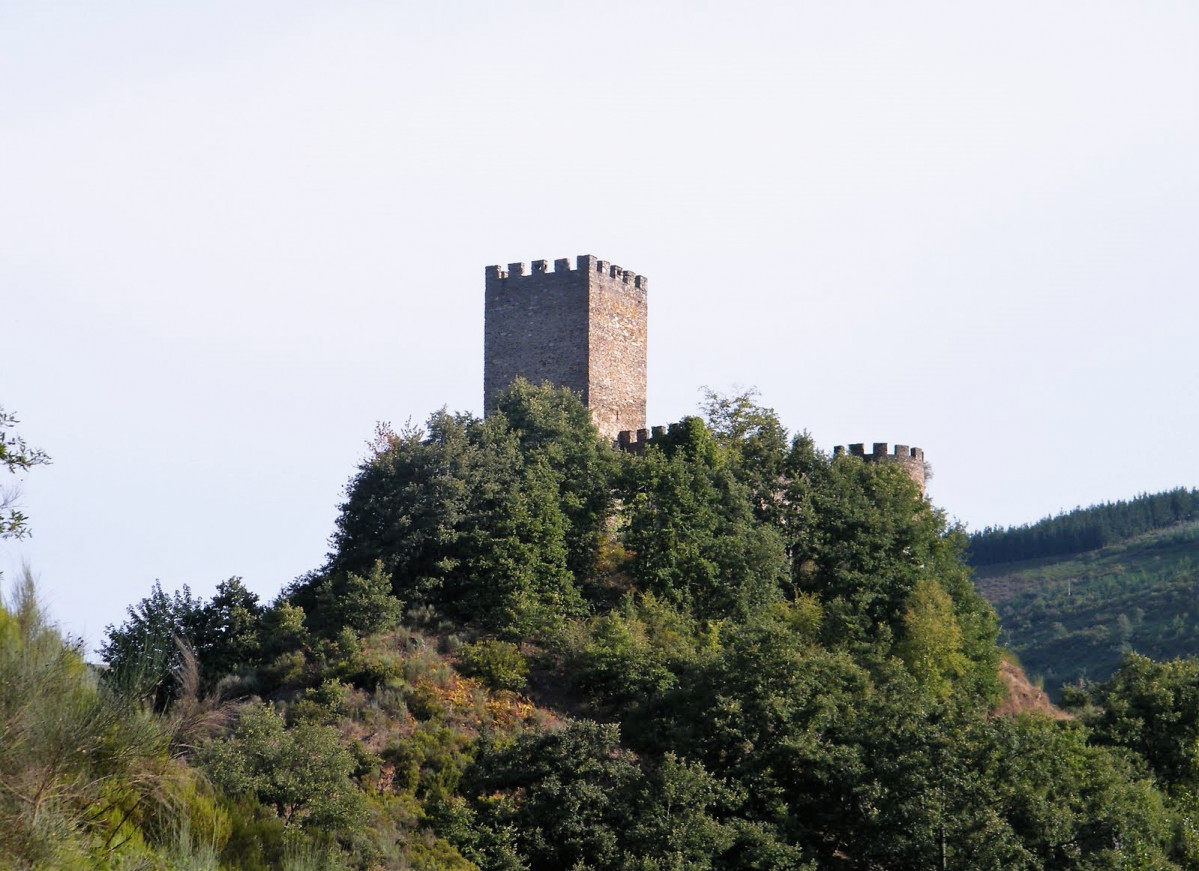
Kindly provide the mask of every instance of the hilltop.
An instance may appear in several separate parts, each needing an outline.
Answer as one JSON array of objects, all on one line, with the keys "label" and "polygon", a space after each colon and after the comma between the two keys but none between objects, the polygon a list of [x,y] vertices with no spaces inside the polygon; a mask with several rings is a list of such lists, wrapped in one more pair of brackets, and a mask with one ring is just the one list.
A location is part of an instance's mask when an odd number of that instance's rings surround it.
[{"label": "hilltop", "polygon": [[0,612],[0,784],[0,867],[195,869],[504,869],[508,871],[688,871],[963,868],[1197,868],[1199,851],[1188,834],[1199,710],[1187,694],[1151,691],[1192,681],[1194,666],[1135,661],[1076,702],[1077,719],[1061,719],[1001,656],[995,612],[976,591],[963,557],[966,541],[899,464],[820,452],[806,433],[793,436],[751,396],[708,396],[703,413],[654,432],[636,452],[615,449],[573,392],[516,381],[487,418],[436,411],[422,428],[380,429],[347,485],[326,561],[264,603],[232,577],[208,601],[157,586],[108,632],[100,674],[46,624],[28,586]]}]

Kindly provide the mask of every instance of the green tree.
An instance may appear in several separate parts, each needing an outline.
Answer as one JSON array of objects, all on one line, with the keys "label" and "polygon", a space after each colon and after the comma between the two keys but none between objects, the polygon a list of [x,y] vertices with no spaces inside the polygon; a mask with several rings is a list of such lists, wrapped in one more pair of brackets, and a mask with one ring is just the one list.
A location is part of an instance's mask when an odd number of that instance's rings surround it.
[{"label": "green tree", "polygon": [[208,744],[199,755],[199,762],[217,786],[230,795],[251,794],[259,801],[271,807],[286,824],[341,830],[361,822],[366,814],[365,796],[349,778],[356,762],[343,746],[336,727],[305,723],[287,730],[283,717],[271,707],[263,703],[252,703],[242,707],[231,737]]},{"label": "green tree", "polygon": [[520,735],[513,744],[485,746],[465,774],[463,786],[475,834],[467,854],[483,867],[521,867],[536,871],[572,868],[701,871],[712,867],[713,858],[733,843],[732,834],[710,814],[722,795],[722,787],[699,765],[668,754],[647,770],[632,753],[620,747],[618,727],[578,720],[549,733]]},{"label": "green tree", "polygon": [[257,596],[246,588],[238,576],[218,583],[214,597],[201,607],[194,639],[195,651],[206,677],[213,682],[241,667],[257,663],[260,655],[260,622],[264,611]]},{"label": "green tree", "polygon": [[304,609],[281,598],[264,612],[260,625],[260,647],[264,661],[269,662],[281,654],[298,650],[308,645],[311,639],[306,623],[306,615]]},{"label": "green tree", "polygon": [[[1002,863],[988,862],[991,867],[1059,868],[1162,869],[1179,867],[1170,860],[1173,820],[1161,794],[1142,778],[1122,755],[1089,743],[1087,730],[1074,723],[1064,723],[1037,716],[976,720],[966,763],[981,774],[974,807],[987,807],[1009,827],[1017,842],[1004,854]],[[974,838],[966,857],[977,856],[975,867],[983,867],[982,858],[995,855],[986,839]]]},{"label": "green tree", "polygon": [[140,695],[152,697],[159,708],[165,707],[175,695],[177,685],[176,678],[181,672],[184,662],[183,646],[194,649],[196,639],[202,635],[205,621],[202,600],[193,596],[187,585],[169,595],[164,592],[159,581],[155,581],[150,595],[126,609],[128,618],[121,626],[111,624],[106,627],[106,639],[97,651],[109,666],[110,682],[124,686]]},{"label": "green tree", "polygon": [[714,439],[727,450],[737,476],[751,491],[756,513],[760,519],[774,524],[779,520],[778,507],[788,445],[788,435],[773,409],[757,404],[758,390],[751,388],[734,395],[721,394],[704,387],[700,406]]},{"label": "green tree", "polygon": [[734,829],[716,819],[712,810],[727,802],[727,789],[698,763],[682,759],[672,752],[666,752],[646,773],[645,784],[631,813],[626,854],[636,858],[626,862],[630,870],[645,871],[700,871],[714,867],[714,861],[732,847],[735,841]]},{"label": "green tree", "polygon": [[[598,457],[594,430],[569,411],[581,408],[568,392],[518,385],[500,401],[505,411],[484,421],[440,412],[428,419],[427,434],[411,428],[398,435],[385,431],[351,482],[337,524],[329,570],[332,574],[353,572],[365,577],[378,560],[391,581],[394,594],[415,605],[429,604],[462,619],[480,619],[494,629],[516,635],[538,634],[552,629],[566,615],[582,613],[584,605],[570,562],[586,563],[594,551],[605,492],[586,471],[589,461],[573,462],[575,455]],[[293,590],[293,601],[313,613],[316,597],[312,585]],[[578,445],[577,439],[590,440],[591,447]]]},{"label": "green tree", "polygon": [[1090,722],[1098,742],[1132,749],[1142,758],[1164,786],[1175,789],[1199,790],[1199,659],[1189,658],[1160,663],[1139,654],[1131,653],[1125,656],[1119,668],[1109,680],[1095,688],[1092,693],[1100,712]]},{"label": "green tree", "polygon": [[627,521],[624,540],[633,553],[632,572],[643,589],[709,619],[740,613],[776,598],[780,582],[786,577],[786,558],[781,537],[774,528],[755,521],[751,491],[738,480],[728,455],[699,418],[691,417],[671,426],[666,436],[655,441],[643,456],[630,462],[622,490]]},{"label": "green tree", "polygon": [[[785,484],[780,497],[780,523],[785,535],[795,590],[817,595],[824,609],[824,640],[829,644],[856,647],[864,656],[884,657],[918,625],[917,610],[927,611],[935,595],[928,583],[939,585],[952,602],[952,617],[961,632],[960,649],[968,664],[963,674],[960,660],[941,670],[941,676],[962,674],[953,686],[983,705],[996,699],[999,693],[997,636],[999,627],[993,609],[975,590],[962,556],[966,538],[959,528],[949,526],[943,512],[933,508],[903,471],[895,465],[866,463],[853,456],[831,459],[815,449],[810,437],[795,438],[786,463]],[[914,637],[902,653],[910,658],[915,655]],[[953,637],[952,622],[941,621]],[[926,634],[921,645],[932,639]]]},{"label": "green tree", "polygon": [[370,571],[360,575],[354,572],[340,573],[323,578],[316,590],[312,622],[313,630],[324,636],[333,637],[345,626],[358,635],[364,636],[392,629],[401,621],[403,603],[392,594],[392,583],[384,568],[383,560],[377,560]]},{"label": "green tree", "polygon": [[921,684],[937,698],[947,699],[956,682],[967,673],[970,664],[963,651],[962,631],[955,615],[952,599],[940,584],[928,577],[917,582],[907,601],[903,617],[903,634],[895,650]]},{"label": "green tree", "polygon": [[[410,426],[395,433],[381,426],[369,454],[347,486],[347,500],[341,505],[332,542],[329,571],[367,573],[380,560],[391,578],[394,593],[403,600],[416,603],[437,603],[445,578],[458,564],[456,557],[464,523],[480,480],[488,478],[485,458],[470,437],[474,419],[463,415],[453,416],[443,410],[431,415],[424,430]],[[310,610],[303,585],[295,591],[296,603]]]},{"label": "green tree", "polygon": [[519,692],[526,686],[529,672],[528,663],[517,645],[510,642],[487,640],[461,646],[455,651],[459,670],[466,675],[478,677],[492,688]]},{"label": "green tree", "polygon": [[567,567],[576,577],[585,578],[593,571],[600,542],[613,509],[612,480],[619,467],[620,457],[592,424],[589,411],[575,393],[545,384],[536,386],[518,377],[499,398],[496,414],[517,438],[522,456],[543,460],[552,473],[557,491],[557,499],[567,522],[565,538]]},{"label": "green tree", "polygon": [[156,580],[149,596],[127,609],[128,620],[119,626],[106,626],[107,637],[98,651],[110,667],[111,679],[145,695],[153,695],[159,708],[167,705],[176,695],[177,681],[184,668],[187,651],[193,652],[199,664],[204,686],[210,687],[238,668],[258,664],[261,654],[261,621],[263,610],[255,594],[246,589],[240,578],[235,577],[219,583],[212,601],[193,596],[187,585],[168,595]]}]

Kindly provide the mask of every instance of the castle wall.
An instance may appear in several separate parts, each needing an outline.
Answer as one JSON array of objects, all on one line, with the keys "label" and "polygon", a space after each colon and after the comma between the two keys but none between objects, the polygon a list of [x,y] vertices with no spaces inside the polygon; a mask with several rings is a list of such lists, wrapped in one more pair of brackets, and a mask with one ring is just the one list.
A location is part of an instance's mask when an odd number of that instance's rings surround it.
[{"label": "castle wall", "polygon": [[648,330],[647,301],[648,280],[620,267],[588,257],[586,262],[590,272],[589,395],[588,399],[594,422],[601,433],[614,440],[621,431],[644,429],[646,425],[647,346]]},{"label": "castle wall", "polygon": [[615,441],[620,431],[641,429],[646,426],[647,279],[589,255],[579,256],[573,269],[567,259],[533,262],[527,271],[523,263],[511,263],[505,271],[494,265],[486,268],[484,375],[484,413],[489,414],[495,409],[499,394],[519,375],[535,383],[545,381],[574,390],[591,410],[593,420],[602,434]]},{"label": "castle wall", "polygon": [[546,381],[571,389],[588,403],[588,304],[590,274],[585,270],[570,270],[568,260],[558,260],[552,272],[545,261],[535,261],[528,273],[523,263],[510,263],[507,272],[491,265],[486,271],[484,359],[484,414],[494,412],[500,393],[520,375],[536,384]]}]

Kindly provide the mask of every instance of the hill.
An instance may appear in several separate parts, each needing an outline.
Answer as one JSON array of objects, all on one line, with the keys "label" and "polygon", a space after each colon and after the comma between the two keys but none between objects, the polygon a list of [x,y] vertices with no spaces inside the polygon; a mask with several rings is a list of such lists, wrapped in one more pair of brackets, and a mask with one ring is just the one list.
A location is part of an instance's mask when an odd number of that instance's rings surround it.
[{"label": "hill", "polygon": [[977,567],[1052,556],[1065,556],[1082,553],[1125,541],[1144,533],[1199,519],[1199,490],[1175,489],[1161,493],[1140,495],[1134,498],[1079,508],[1029,524],[1008,528],[989,527],[970,535],[968,553],[969,562]]},{"label": "hill", "polygon": [[1126,653],[1135,651],[1159,660],[1194,655],[1199,651],[1199,605],[1195,594],[1199,581],[1199,521],[1143,533],[1090,551],[976,567],[975,581],[980,592],[996,607],[1001,626],[1000,642],[1018,656],[1031,678],[1040,678],[1055,697],[1063,684],[1108,680]]},{"label": "hill", "polygon": [[516,381],[487,419],[436,412],[423,429],[381,430],[346,487],[327,561],[263,604],[236,577],[220,583],[211,601],[154,587],[102,646],[109,669],[92,671],[39,614],[30,583],[0,613],[0,869],[435,869],[515,871],[790,871],[951,868],[1060,869],[1199,868],[1199,842],[1191,834],[1199,761],[1199,664],[1130,660],[1109,683],[1077,696],[1074,718],[1059,717],[1016,668],[1001,663],[996,615],[971,582],[963,537],[899,466],[824,454],[747,397],[709,397],[705,416],[680,419],[634,451],[617,451],[573,393]]}]

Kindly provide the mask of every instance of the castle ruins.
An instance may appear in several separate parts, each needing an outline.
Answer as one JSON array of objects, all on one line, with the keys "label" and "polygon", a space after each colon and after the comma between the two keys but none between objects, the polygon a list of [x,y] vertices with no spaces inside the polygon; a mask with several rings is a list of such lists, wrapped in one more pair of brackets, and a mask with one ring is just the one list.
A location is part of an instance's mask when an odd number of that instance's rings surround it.
[{"label": "castle ruins", "polygon": [[501,392],[520,375],[534,383],[545,381],[574,390],[591,410],[593,421],[601,434],[616,443],[621,432],[643,430],[646,426],[647,347],[647,278],[590,255],[580,255],[572,268],[568,259],[554,260],[552,271],[547,260],[532,261],[530,273],[523,263],[510,263],[506,271],[495,265],[485,269],[484,414],[492,413]]},{"label": "castle ruins", "polygon": [[[646,428],[647,344],[648,331],[647,278],[590,255],[579,255],[573,267],[567,259],[533,261],[529,271],[523,262],[485,268],[484,414],[494,412],[501,392],[519,376],[537,384],[545,381],[574,390],[588,407],[598,431],[626,451],[641,452],[651,439],[666,432],[663,427]],[[923,450],[898,444],[890,454],[886,443],[875,443],[869,455],[862,443],[849,445],[849,454],[868,462],[898,463],[923,490],[927,478]],[[835,447],[834,456],[845,455],[844,446]]]}]

